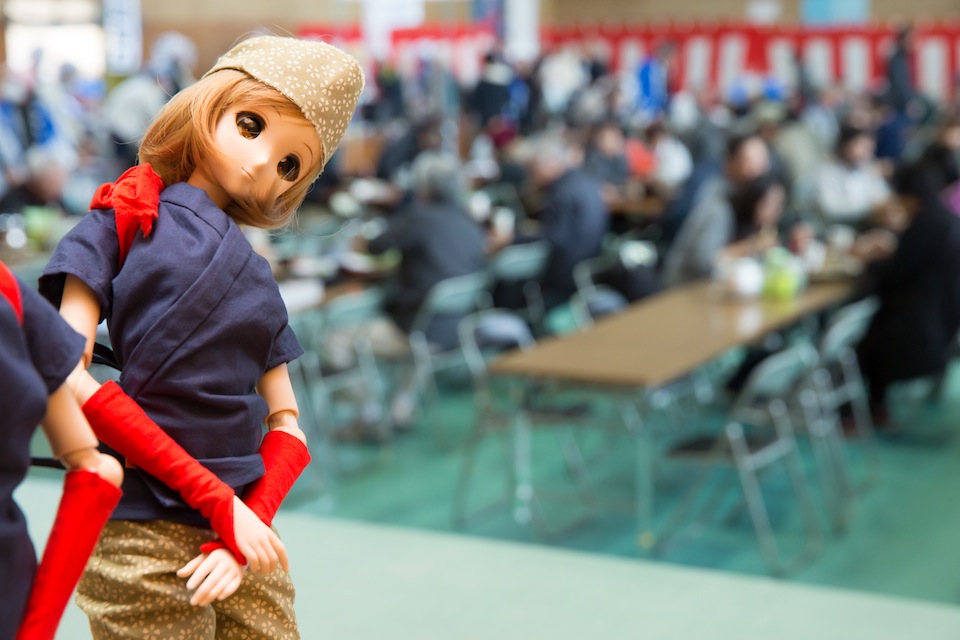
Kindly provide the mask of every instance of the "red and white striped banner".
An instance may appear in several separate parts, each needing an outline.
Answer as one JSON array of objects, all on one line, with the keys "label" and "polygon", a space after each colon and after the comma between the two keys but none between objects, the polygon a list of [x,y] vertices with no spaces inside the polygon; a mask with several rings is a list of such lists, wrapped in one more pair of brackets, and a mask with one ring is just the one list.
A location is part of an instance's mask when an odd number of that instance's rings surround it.
[{"label": "red and white striped banner", "polygon": [[[633,69],[662,42],[673,41],[679,49],[679,81],[683,88],[726,90],[743,74],[770,75],[789,87],[796,82],[795,56],[799,56],[813,83],[820,85],[838,84],[855,91],[876,88],[883,79],[894,32],[893,25],[879,24],[844,27],[805,27],[797,25],[756,25],[738,22],[720,22],[707,24],[689,23],[642,24],[615,27],[591,26],[543,28],[540,41],[544,52],[559,47],[575,47],[583,51],[600,52],[614,71]],[[415,73],[420,57],[437,57],[448,60],[456,77],[467,86],[477,80],[482,57],[497,44],[492,30],[484,25],[429,25],[392,32],[391,60],[403,75]],[[918,88],[933,99],[953,98],[960,70],[960,22],[916,24],[913,62]],[[305,26],[300,32],[301,37],[318,37],[341,45],[366,63],[375,62],[364,58],[362,29],[358,26],[325,26]]]},{"label": "red and white striped banner", "polygon": [[[884,77],[886,60],[893,40],[894,26],[881,24],[845,27],[804,27],[793,25],[758,25],[725,22],[708,24],[647,24],[605,29],[589,27],[569,27],[545,29],[543,35],[544,48],[572,46],[596,51],[595,42],[600,38],[606,43],[599,50],[609,52],[608,63],[613,70],[632,69],[662,42],[673,41],[679,50],[679,76],[682,87],[694,89],[708,88],[725,90],[744,73],[770,75],[790,87],[796,80],[795,56],[799,56],[814,83],[821,85],[838,84],[852,90],[863,90],[877,87]],[[919,89],[934,99],[952,98],[960,69],[960,22],[918,25],[915,29],[914,69]]]}]

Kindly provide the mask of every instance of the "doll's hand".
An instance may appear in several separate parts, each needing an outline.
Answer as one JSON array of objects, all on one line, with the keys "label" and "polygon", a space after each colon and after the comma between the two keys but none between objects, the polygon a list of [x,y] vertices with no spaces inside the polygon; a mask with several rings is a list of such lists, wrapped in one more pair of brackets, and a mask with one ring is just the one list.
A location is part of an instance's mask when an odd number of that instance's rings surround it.
[{"label": "doll's hand", "polygon": [[229,550],[224,548],[215,550],[208,554],[201,554],[177,571],[177,575],[182,578],[189,578],[186,585],[188,590],[195,590],[189,604],[196,606],[205,606],[216,600],[222,601],[235,593],[242,581],[244,570]]},{"label": "doll's hand", "polygon": [[289,564],[286,550],[276,533],[263,523],[260,519],[240,498],[234,496],[234,534],[238,549],[246,559],[252,571],[263,574],[269,574],[276,570],[278,563],[285,571],[289,571]]}]

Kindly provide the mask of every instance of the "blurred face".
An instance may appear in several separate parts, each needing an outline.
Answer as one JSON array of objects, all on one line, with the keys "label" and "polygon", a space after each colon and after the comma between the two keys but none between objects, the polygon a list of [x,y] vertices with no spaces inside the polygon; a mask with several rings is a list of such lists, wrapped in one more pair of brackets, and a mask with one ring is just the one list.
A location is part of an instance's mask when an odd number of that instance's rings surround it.
[{"label": "blurred face", "polygon": [[941,137],[943,144],[948,148],[955,151],[960,150],[960,126],[952,126],[943,130]]},{"label": "blurred face", "polygon": [[731,180],[738,183],[750,182],[766,174],[770,166],[769,153],[766,145],[760,138],[754,137],[744,142],[735,156],[728,161],[728,174]]},{"label": "blurred face", "polygon": [[229,108],[220,119],[214,133],[214,140],[222,157],[206,158],[202,163],[210,177],[205,176],[197,169],[188,180],[189,184],[204,189],[217,206],[224,210],[231,202],[258,200],[266,196],[277,197],[292,187],[309,168],[320,158],[321,146],[312,124],[302,117],[282,114],[275,109],[255,106],[241,102]]},{"label": "blurred face", "polygon": [[768,189],[761,199],[757,203],[755,211],[755,223],[761,227],[770,227],[777,224],[781,217],[786,195],[783,185],[775,184]]},{"label": "blurred face", "polygon": [[861,164],[867,162],[873,158],[875,149],[875,141],[870,137],[865,135],[861,135],[849,141],[844,148],[844,155],[846,160],[852,164]]},{"label": "blurred face", "polygon": [[622,133],[616,127],[603,127],[597,134],[595,142],[598,150],[605,156],[613,156],[623,152],[624,144],[624,139]]}]

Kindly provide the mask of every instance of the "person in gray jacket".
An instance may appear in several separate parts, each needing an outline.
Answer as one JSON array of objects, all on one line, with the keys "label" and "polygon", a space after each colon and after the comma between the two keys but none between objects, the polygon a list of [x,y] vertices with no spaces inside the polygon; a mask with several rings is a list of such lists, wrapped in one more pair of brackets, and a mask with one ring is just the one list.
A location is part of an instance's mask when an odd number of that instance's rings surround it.
[{"label": "person in gray jacket", "polygon": [[717,257],[723,248],[734,238],[736,222],[730,195],[769,172],[770,162],[767,146],[759,135],[753,133],[731,138],[728,143],[723,173],[707,180],[701,187],[694,201],[693,207],[681,226],[677,236],[664,259],[662,277],[666,286],[674,286],[712,275]]}]

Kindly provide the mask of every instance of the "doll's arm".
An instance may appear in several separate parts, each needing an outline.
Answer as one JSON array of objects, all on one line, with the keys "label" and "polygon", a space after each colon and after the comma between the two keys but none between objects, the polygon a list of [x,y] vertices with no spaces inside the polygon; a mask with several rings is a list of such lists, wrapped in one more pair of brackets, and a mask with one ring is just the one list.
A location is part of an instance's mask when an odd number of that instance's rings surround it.
[{"label": "doll's arm", "polygon": [[114,486],[119,487],[122,482],[122,468],[115,458],[101,453],[97,450],[98,442],[68,384],[64,384],[50,396],[46,414],[41,426],[53,452],[54,457],[61,461],[69,471],[86,470],[92,471]]},{"label": "doll's arm", "polygon": [[[263,476],[248,487],[244,495],[244,501],[265,524],[270,525],[283,500],[311,459],[305,440],[305,436],[298,426],[298,409],[286,365],[282,364],[266,372],[259,382],[257,390],[267,403],[269,411],[266,423],[269,431],[263,438],[259,451],[264,460],[265,472]],[[201,551],[207,553],[223,546],[222,541],[216,540],[201,546]]]},{"label": "doll's arm", "polygon": [[84,369],[91,364],[97,328],[100,320],[101,309],[96,295],[90,287],[77,277],[67,274],[60,306],[60,314],[74,330],[81,334],[86,340],[83,358]]},{"label": "doll's arm", "polygon": [[197,461],[149,418],[136,403],[113,382],[101,386],[84,369],[90,357],[101,310],[93,291],[78,278],[67,276],[60,311],[70,325],[87,339],[88,350],[85,354],[83,364],[72,373],[68,381],[95,433],[103,442],[123,455],[127,461],[141,468],[181,494],[186,502],[210,521],[213,528],[243,562],[249,560],[253,569],[259,572],[273,572],[278,563],[287,568],[286,551],[276,534],[263,524],[253,512],[236,497],[233,490]]},{"label": "doll's arm", "polygon": [[69,598],[84,568],[101,530],[120,499],[119,485],[122,481],[122,470],[117,460],[96,450],[97,441],[68,385],[63,385],[50,396],[42,427],[54,453],[68,468],[56,517],[34,580],[17,636],[17,640],[52,640]]},{"label": "doll's arm", "polygon": [[296,438],[305,446],[306,442],[305,434],[300,430],[298,423],[299,411],[286,364],[282,364],[266,372],[261,378],[257,386],[257,391],[264,399],[268,406],[268,416],[266,424],[269,431],[282,431]]}]

